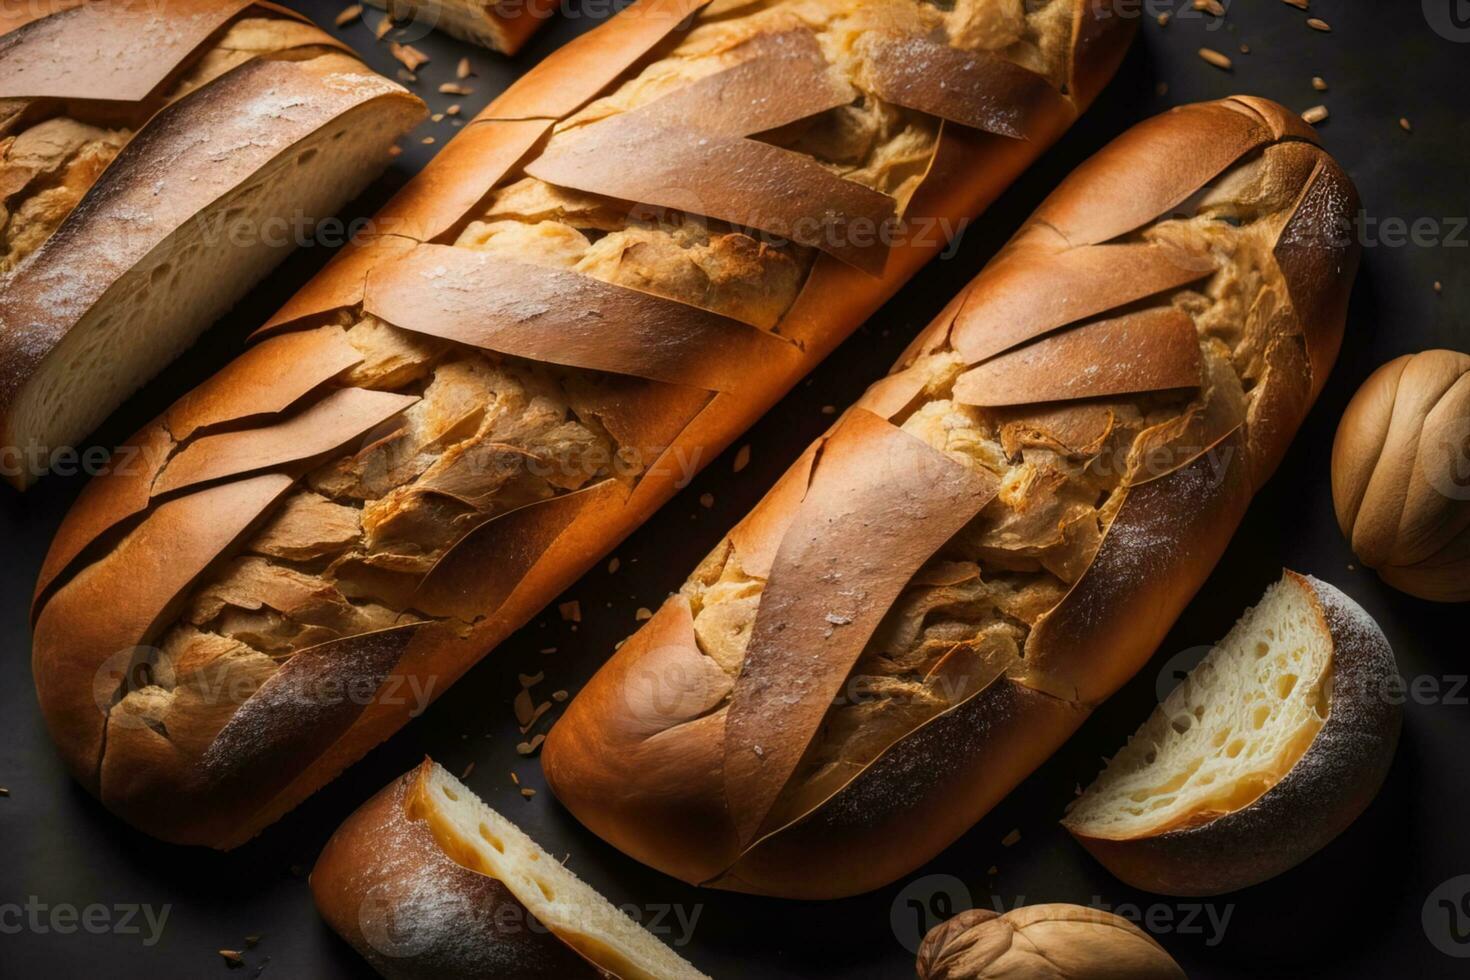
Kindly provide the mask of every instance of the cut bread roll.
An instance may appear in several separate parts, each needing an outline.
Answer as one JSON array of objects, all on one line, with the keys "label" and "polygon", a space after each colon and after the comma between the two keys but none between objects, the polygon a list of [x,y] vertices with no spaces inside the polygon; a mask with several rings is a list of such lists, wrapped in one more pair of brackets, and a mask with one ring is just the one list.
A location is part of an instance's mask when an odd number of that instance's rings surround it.
[{"label": "cut bread roll", "polygon": [[625,980],[707,980],[704,975],[606,900],[440,766],[426,759],[419,767],[389,785],[350,816],[327,843],[309,879],[321,915],[386,978],[400,978],[524,978],[616,977]]},{"label": "cut bread roll", "polygon": [[516,3],[502,3],[495,0],[367,0],[371,5],[388,11],[396,22],[407,22],[440,29],[453,36],[507,54],[514,54],[545,21],[555,13],[558,5],[556,0],[522,0]]},{"label": "cut bread roll", "polygon": [[1213,895],[1240,889],[1278,875],[1317,851],[1348,826],[1374,798],[1391,765],[1402,714],[1392,692],[1397,673],[1392,650],[1377,623],[1351,599],[1326,582],[1288,571],[1165,700],[1071,808],[1063,825],[1119,878],[1141,889],[1172,895]]},{"label": "cut bread roll", "polygon": [[[385,167],[393,143],[424,116],[423,104],[399,86],[375,74],[321,30],[280,7],[227,0],[195,0],[170,6],[122,0],[114,4],[67,9],[65,3],[26,23],[0,24],[0,310],[0,448],[0,474],[22,489],[49,469],[248,290]],[[84,59],[74,53],[84,38],[96,55]]]}]

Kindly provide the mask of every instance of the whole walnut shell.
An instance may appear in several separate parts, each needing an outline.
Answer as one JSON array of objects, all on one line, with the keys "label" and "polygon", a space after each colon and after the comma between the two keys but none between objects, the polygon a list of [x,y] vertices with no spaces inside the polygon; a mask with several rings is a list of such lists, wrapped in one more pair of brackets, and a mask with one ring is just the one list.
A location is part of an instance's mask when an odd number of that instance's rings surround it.
[{"label": "whole walnut shell", "polygon": [[1020,908],[1002,915],[980,908],[964,912],[930,930],[920,947],[916,967],[919,980],[1184,980],[1186,974],[1157,942],[1127,920],[1099,910],[1068,904],[1044,904]]},{"label": "whole walnut shell", "polygon": [[1440,601],[1470,600],[1470,356],[1447,350],[1433,350],[1394,359],[1373,373],[1354,396],[1341,421],[1332,451],[1332,486],[1336,517],[1356,556],[1393,587],[1422,598]]}]

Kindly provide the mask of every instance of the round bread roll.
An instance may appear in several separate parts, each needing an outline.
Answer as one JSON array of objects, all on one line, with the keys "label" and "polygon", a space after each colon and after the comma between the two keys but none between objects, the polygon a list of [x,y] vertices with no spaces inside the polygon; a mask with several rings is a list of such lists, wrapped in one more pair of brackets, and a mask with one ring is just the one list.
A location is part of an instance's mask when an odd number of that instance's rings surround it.
[{"label": "round bread roll", "polygon": [[1124,918],[1095,909],[1069,904],[1044,904],[1019,908],[1003,915],[977,908],[962,913],[930,930],[919,950],[916,970],[920,980],[1087,980],[1181,980],[1187,975],[1155,940]]},{"label": "round bread roll", "polygon": [[1353,397],[1340,424],[1332,452],[1332,487],[1337,520],[1358,558],[1395,588],[1421,598],[1445,602],[1470,600],[1470,356],[1449,350],[1432,350],[1397,358],[1376,370]]}]

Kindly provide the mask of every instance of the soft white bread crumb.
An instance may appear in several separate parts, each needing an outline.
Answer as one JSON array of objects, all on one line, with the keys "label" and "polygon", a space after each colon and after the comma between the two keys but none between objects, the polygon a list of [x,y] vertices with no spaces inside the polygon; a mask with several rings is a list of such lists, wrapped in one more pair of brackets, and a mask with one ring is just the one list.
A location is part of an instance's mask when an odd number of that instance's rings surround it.
[{"label": "soft white bread crumb", "polygon": [[430,811],[424,814],[441,845],[458,862],[501,881],[538,921],[597,965],[626,980],[705,980],[709,979],[568,870],[507,819],[490,808],[437,763],[424,781],[425,799]]},{"label": "soft white bread crumb", "polygon": [[1249,805],[1281,780],[1305,753],[1329,715],[1333,638],[1305,579],[1288,576],[1270,587],[1258,605],[1246,612],[1232,630],[1164,701],[1073,806],[1065,823],[1073,832],[1103,839],[1126,839],[1196,826]]}]

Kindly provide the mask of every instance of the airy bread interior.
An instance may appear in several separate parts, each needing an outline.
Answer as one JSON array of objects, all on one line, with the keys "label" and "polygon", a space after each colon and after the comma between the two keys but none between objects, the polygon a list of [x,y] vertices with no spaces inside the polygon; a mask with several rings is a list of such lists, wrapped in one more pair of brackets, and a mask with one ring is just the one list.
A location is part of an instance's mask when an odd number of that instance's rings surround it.
[{"label": "airy bread interior", "polygon": [[392,103],[374,101],[353,108],[260,170],[251,182],[223,197],[160,243],[146,258],[114,283],[107,295],[76,323],[48,356],[12,406],[11,433],[17,446],[51,448],[76,445],[124,400],[192,342],[291,251],[301,220],[332,215],[361,191],[381,169],[389,148],[404,127],[384,115],[404,111]]},{"label": "airy bread interior", "polygon": [[1328,718],[1334,642],[1312,591],[1306,582],[1290,574],[1271,587],[1264,596],[1153,713],[1071,808],[1065,824],[1077,834],[1106,839],[1129,839],[1197,826],[1247,806],[1279,782],[1305,753]]},{"label": "airy bread interior", "polygon": [[626,980],[707,980],[704,975],[568,870],[507,819],[492,809],[436,763],[422,780],[408,802],[409,816],[426,819],[444,851],[460,865],[500,880],[541,924],[597,965]]}]

